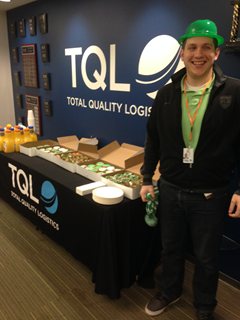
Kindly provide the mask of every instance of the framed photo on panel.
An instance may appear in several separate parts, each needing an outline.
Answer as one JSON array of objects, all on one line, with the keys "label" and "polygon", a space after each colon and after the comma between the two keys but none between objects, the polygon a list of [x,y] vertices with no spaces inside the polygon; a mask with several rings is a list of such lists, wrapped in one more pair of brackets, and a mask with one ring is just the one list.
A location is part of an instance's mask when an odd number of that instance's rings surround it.
[{"label": "framed photo on panel", "polygon": [[43,84],[43,88],[46,90],[51,90],[51,77],[49,73],[43,73],[42,76]]},{"label": "framed photo on panel", "polygon": [[29,33],[31,36],[35,36],[36,34],[36,20],[35,16],[33,16],[29,18],[28,21]]},{"label": "framed photo on panel", "polygon": [[10,25],[10,33],[12,37],[16,37],[17,35],[17,33],[16,22],[12,22]]},{"label": "framed photo on panel", "polygon": [[44,34],[48,32],[48,20],[47,13],[43,13],[39,15],[39,29],[41,34]]},{"label": "framed photo on panel", "polygon": [[23,109],[23,102],[22,95],[21,94],[17,94],[16,97],[16,104],[18,108]]},{"label": "framed photo on panel", "polygon": [[12,57],[13,63],[18,63],[19,61],[19,56],[18,47],[16,47],[12,49]]},{"label": "framed photo on panel", "polygon": [[21,46],[22,50],[22,57],[24,81],[24,86],[27,87],[38,88],[38,76],[37,59],[36,44],[27,44]]},{"label": "framed photo on panel", "polygon": [[51,100],[44,100],[44,104],[43,107],[44,111],[44,115],[50,117],[53,115],[52,102]]},{"label": "framed photo on panel", "polygon": [[49,45],[50,44],[48,44],[44,43],[46,44],[41,44],[41,59],[43,63],[51,62],[50,61]]},{"label": "framed photo on panel", "polygon": [[18,35],[21,37],[25,37],[26,35],[25,19],[23,18],[19,20],[18,21]]},{"label": "framed photo on panel", "polygon": [[21,72],[19,71],[15,71],[14,74],[14,78],[16,86],[19,87],[21,86]]}]

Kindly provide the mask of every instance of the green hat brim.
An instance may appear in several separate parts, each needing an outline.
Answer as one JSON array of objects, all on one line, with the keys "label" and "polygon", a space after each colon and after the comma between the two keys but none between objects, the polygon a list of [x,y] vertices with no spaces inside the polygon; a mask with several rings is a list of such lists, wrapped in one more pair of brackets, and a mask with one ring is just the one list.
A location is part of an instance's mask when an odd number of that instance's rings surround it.
[{"label": "green hat brim", "polygon": [[224,38],[222,36],[218,35],[204,35],[200,34],[202,35],[194,34],[185,34],[179,38],[178,41],[180,44],[181,46],[185,40],[190,38],[197,37],[208,37],[214,39],[218,40],[217,41],[218,46],[222,45],[224,42]]}]

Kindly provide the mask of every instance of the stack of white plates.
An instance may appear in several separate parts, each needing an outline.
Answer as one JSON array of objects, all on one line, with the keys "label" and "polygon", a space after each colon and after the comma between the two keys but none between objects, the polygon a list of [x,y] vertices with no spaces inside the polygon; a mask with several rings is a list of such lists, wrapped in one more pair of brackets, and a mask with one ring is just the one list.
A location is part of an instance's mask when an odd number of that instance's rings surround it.
[{"label": "stack of white plates", "polygon": [[105,187],[100,187],[92,191],[92,198],[95,202],[106,205],[111,205],[119,203],[123,200],[124,194],[124,193],[120,188],[107,186]]}]

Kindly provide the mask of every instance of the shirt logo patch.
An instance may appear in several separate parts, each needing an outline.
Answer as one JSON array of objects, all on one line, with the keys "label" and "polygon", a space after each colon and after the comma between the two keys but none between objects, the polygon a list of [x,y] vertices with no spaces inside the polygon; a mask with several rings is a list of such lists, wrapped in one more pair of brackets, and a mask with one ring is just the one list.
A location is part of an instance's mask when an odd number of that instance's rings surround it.
[{"label": "shirt logo patch", "polygon": [[224,109],[226,109],[231,105],[232,101],[232,96],[221,96],[220,99],[220,106]]}]

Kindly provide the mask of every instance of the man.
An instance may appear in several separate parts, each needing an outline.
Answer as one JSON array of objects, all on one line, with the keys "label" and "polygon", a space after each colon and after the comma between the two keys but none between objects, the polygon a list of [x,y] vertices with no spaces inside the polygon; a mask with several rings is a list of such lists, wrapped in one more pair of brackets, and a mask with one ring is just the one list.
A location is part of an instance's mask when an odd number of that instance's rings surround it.
[{"label": "man", "polygon": [[146,196],[149,192],[154,199],[152,179],[158,161],[160,161],[159,200],[159,214],[162,242],[162,259],[160,283],[160,290],[150,301],[145,308],[146,313],[152,316],[159,315],[169,305],[177,301],[181,297],[184,274],[185,251],[187,235],[191,237],[195,262],[195,269],[193,279],[193,302],[196,309],[197,319],[204,320],[214,319],[213,311],[217,304],[216,295],[218,280],[218,256],[222,234],[224,215],[228,213],[229,217],[240,218],[240,189],[230,196],[229,183],[235,168],[240,164],[240,81],[232,78],[226,77],[215,63],[219,56],[220,51],[219,47],[225,40],[218,34],[216,24],[209,20],[198,20],[191,23],[184,34],[179,40],[181,47],[181,58],[186,67],[172,76],[172,82],[160,89],[153,104],[152,111],[147,126],[147,132],[145,148],[145,157],[142,172],[144,179],[140,194],[143,201],[147,201]]}]

